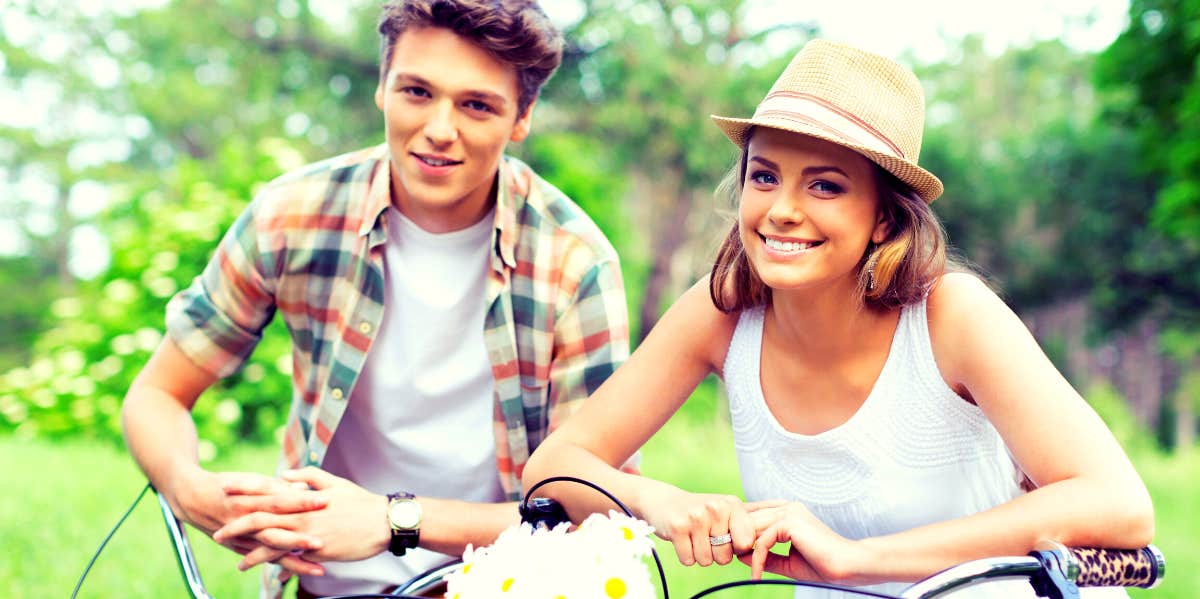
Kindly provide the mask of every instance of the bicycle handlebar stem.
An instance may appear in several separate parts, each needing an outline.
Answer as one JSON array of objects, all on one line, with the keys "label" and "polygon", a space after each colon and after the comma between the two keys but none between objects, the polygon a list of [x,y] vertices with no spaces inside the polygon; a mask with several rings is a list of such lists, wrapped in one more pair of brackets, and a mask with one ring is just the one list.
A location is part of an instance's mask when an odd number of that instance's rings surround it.
[{"label": "bicycle handlebar stem", "polygon": [[193,599],[214,599],[208,592],[201,578],[199,568],[189,543],[183,526],[175,516],[164,496],[156,490],[156,494],[158,499],[164,520],[176,554],[177,561],[188,588],[189,593]]}]

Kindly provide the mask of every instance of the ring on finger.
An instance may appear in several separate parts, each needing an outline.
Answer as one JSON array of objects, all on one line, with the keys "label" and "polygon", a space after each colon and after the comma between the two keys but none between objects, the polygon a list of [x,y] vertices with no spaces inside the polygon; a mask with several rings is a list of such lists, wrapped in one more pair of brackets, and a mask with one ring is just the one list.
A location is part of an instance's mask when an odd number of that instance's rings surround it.
[{"label": "ring on finger", "polygon": [[732,542],[732,537],[730,533],[725,533],[725,534],[714,536],[709,536],[709,541],[710,545],[714,547],[728,544]]}]

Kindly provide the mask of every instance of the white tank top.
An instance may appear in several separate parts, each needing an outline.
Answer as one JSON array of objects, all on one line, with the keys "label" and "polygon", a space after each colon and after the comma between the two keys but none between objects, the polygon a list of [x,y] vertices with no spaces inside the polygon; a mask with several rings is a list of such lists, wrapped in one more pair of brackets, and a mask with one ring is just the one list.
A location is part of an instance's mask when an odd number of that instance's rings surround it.
[{"label": "white tank top", "polygon": [[[886,362],[865,402],[845,423],[813,436],[789,432],[776,420],[764,401],[760,379],[763,307],[743,311],[731,341],[723,370],[736,448],[746,500],[784,499],[803,503],[814,515],[840,535],[852,540],[885,535],[986,510],[1021,495],[1020,473],[997,431],[978,407],[967,402],[947,386],[935,362],[929,337],[925,301],[903,308]],[[1014,580],[968,588],[949,597],[1035,597],[1026,582]],[[807,598],[848,596],[817,589],[800,589],[795,596]],[[898,595],[908,583],[888,583],[863,588]],[[1115,597],[1126,596],[1119,588]]]}]

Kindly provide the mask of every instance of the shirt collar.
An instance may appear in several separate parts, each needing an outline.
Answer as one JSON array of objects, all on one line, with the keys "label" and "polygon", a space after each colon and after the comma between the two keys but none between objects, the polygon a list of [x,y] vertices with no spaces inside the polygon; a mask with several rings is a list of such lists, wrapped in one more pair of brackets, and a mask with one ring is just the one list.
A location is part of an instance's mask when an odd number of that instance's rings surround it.
[{"label": "shirt collar", "polygon": [[515,249],[518,234],[517,217],[518,202],[523,201],[528,192],[528,184],[523,187],[518,183],[520,178],[514,171],[512,163],[505,156],[500,161],[497,183],[497,200],[495,214],[495,240],[493,248],[498,254],[504,265],[511,269],[516,268]]},{"label": "shirt collar", "polygon": [[374,230],[383,231],[381,217],[391,203],[390,184],[391,179],[390,158],[386,144],[379,145],[373,155],[375,165],[369,179],[366,201],[363,207],[358,234],[362,236],[367,236]]},{"label": "shirt collar", "polygon": [[[518,206],[529,193],[530,182],[526,172],[516,172],[511,161],[503,156],[500,161],[497,182],[496,208],[494,216],[495,230],[492,247],[494,255],[506,266],[511,269],[516,268],[515,249],[518,234],[517,215]],[[359,236],[368,236],[378,230],[379,239],[386,239],[386,229],[381,218],[391,204],[391,179],[390,156],[386,144],[382,144],[374,155],[377,161],[370,179],[364,210],[358,232]]]}]

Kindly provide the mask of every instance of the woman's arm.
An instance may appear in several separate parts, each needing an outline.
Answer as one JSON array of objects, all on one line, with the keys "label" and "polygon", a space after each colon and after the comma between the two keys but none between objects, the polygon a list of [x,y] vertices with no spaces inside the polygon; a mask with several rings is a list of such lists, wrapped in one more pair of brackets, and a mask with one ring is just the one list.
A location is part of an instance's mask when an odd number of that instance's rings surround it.
[{"label": "woman's arm", "polygon": [[976,402],[999,432],[1013,456],[1038,489],[1013,501],[1013,509],[998,509],[1004,515],[994,530],[1017,548],[1028,549],[1041,540],[1052,539],[1068,545],[1131,548],[1149,544],[1154,534],[1153,510],[1148,491],[1130,461],[1102,420],[1050,361],[1019,317],[974,275],[954,274],[945,276],[929,299],[929,319],[935,357],[949,386]]},{"label": "woman's arm", "polygon": [[766,569],[777,572],[791,566],[802,572],[808,565],[822,579],[860,583],[917,579],[966,560],[997,555],[1024,555],[1042,540],[1054,540],[1070,546],[1133,548],[1150,543],[1154,531],[1152,503],[1143,482],[1105,424],[1051,363],[1019,318],[983,282],[967,274],[946,275],[930,295],[927,309],[935,359],[949,387],[979,405],[1004,440],[1013,456],[1038,488],[1011,501],[981,513],[858,542],[847,542],[815,522],[803,509],[779,510],[774,522],[760,514],[759,530],[769,530],[769,540],[790,541],[800,555],[772,558]]},{"label": "woman's arm", "polygon": [[[662,482],[622,472],[618,468],[670,418],[705,376],[720,369],[738,316],[719,313],[709,298],[707,280],[702,280],[680,297],[631,356],[579,409],[539,446],[527,464],[522,477],[526,489],[551,476],[568,475],[594,482],[624,502],[640,517],[648,521],[662,537],[672,540],[683,563],[712,561],[707,532],[714,527],[728,528],[731,511],[741,511],[740,502],[733,498],[694,495]],[[558,499],[576,522],[589,513],[606,511],[615,507],[596,491],[568,483],[556,483],[541,488],[537,494]],[[747,518],[735,538],[748,548],[754,533]]]},{"label": "woman's arm", "polygon": [[1145,485],[1104,422],[1055,368],[1018,316],[977,277],[963,274],[945,275],[930,295],[928,307],[931,340],[937,365],[950,388],[980,406],[1037,489],[982,513],[861,542],[855,559],[831,572],[832,577],[860,581],[883,580],[914,580],[968,559],[1002,555],[1023,555],[1044,539],[1072,546],[1137,547],[1150,543],[1154,533],[1153,507]]}]

